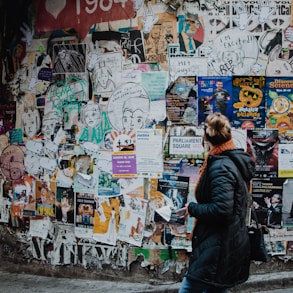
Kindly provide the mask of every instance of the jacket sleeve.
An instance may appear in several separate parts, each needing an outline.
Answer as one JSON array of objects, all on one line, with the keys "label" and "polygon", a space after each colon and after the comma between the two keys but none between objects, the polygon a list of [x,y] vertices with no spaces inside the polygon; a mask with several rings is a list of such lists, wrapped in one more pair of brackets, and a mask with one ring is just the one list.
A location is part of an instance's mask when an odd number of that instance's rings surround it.
[{"label": "jacket sleeve", "polygon": [[203,221],[213,223],[222,222],[227,220],[233,213],[234,199],[234,195],[236,186],[235,167],[232,166],[224,160],[217,160],[210,165],[208,169],[207,174],[206,186],[201,190],[205,190],[205,194],[202,195],[203,201],[199,203],[190,203],[188,206],[188,211],[191,216],[196,217],[198,221]]}]

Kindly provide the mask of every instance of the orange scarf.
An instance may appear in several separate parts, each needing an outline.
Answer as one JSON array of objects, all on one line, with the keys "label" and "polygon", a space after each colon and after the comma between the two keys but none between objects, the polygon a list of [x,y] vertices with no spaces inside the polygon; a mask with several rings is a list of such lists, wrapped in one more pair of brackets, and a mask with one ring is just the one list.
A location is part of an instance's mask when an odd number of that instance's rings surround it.
[{"label": "orange scarf", "polygon": [[[202,176],[202,175],[206,169],[209,155],[220,155],[222,152],[235,149],[235,145],[233,140],[231,138],[230,140],[222,144],[214,146],[207,154],[203,163],[203,164],[199,170],[199,174],[200,174],[198,178],[195,186],[195,190],[194,195],[196,199],[196,193],[198,185]],[[190,239],[192,239],[193,233],[194,230],[196,225],[197,220],[195,217],[194,221],[194,225],[193,230],[190,235]]]}]

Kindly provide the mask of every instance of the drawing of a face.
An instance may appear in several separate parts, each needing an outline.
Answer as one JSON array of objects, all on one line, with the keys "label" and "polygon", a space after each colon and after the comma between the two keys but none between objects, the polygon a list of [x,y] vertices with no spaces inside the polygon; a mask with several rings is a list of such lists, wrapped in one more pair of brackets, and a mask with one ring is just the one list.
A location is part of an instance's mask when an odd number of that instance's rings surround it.
[{"label": "drawing of a face", "polygon": [[100,124],[101,120],[100,108],[99,108],[98,104],[94,103],[93,101],[89,101],[87,104],[82,107],[81,112],[81,122],[87,127],[92,128],[96,127]]},{"label": "drawing of a face", "polygon": [[24,154],[21,148],[14,145],[10,145],[4,149],[1,155],[0,160],[0,165],[2,173],[8,180],[16,180],[20,179],[23,175],[24,169]]},{"label": "drawing of a face", "polygon": [[144,128],[146,119],[148,115],[149,109],[149,101],[147,98],[139,97],[137,98],[132,98],[125,101],[123,109],[123,115],[122,119],[123,129],[126,130],[133,130],[140,129]]},{"label": "drawing of a face", "polygon": [[43,120],[42,131],[42,132],[45,138],[50,140],[52,135],[54,134],[55,127],[57,123],[57,117],[55,117],[49,114],[50,115],[44,116]]},{"label": "drawing of a face", "polygon": [[102,68],[98,71],[97,75],[97,79],[100,85],[104,88],[108,87],[107,86],[107,82],[109,78],[109,74],[110,75],[107,69],[108,68]]},{"label": "drawing of a face", "polygon": [[23,121],[24,133],[30,138],[37,134],[37,132],[40,126],[40,119],[39,114],[37,110],[33,110],[35,111],[30,111],[27,113],[23,113],[22,117]]},{"label": "drawing of a face", "polygon": [[87,112],[85,118],[85,122],[88,127],[95,127],[98,123],[99,125],[100,117],[99,112],[95,111],[96,110],[92,110]]},{"label": "drawing of a face", "polygon": [[112,94],[109,100],[108,105],[108,118],[113,128],[113,129],[122,131],[125,130],[133,130],[140,129],[145,127],[148,121],[147,119],[149,115],[151,102],[148,94],[144,88],[140,85],[136,83],[129,82],[124,84],[115,90]]}]

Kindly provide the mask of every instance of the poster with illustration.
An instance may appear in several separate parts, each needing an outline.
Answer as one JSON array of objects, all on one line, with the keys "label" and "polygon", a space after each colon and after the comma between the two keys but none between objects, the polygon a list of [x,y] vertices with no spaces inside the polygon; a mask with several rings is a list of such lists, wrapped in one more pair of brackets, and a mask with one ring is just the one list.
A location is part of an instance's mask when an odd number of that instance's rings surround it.
[{"label": "poster with illustration", "polygon": [[267,114],[266,127],[271,128],[293,128],[292,118],[291,117],[293,113],[293,77],[267,77],[266,82],[266,100]]},{"label": "poster with illustration", "polygon": [[70,73],[81,73],[85,72],[86,58],[86,44],[59,44],[57,45],[53,45],[53,66],[55,74]]},{"label": "poster with illustration", "polygon": [[148,63],[159,63],[163,70],[164,71],[168,71],[167,56],[167,47],[169,43],[178,43],[178,39],[177,20],[175,14],[165,13],[155,13],[151,2],[148,2],[148,4],[143,4],[144,15],[138,17],[138,29],[142,31],[144,35],[143,42],[146,61]]},{"label": "poster with illustration", "polygon": [[253,159],[255,161],[256,167],[255,177],[262,178],[268,178],[266,177],[274,178],[278,177],[278,150],[279,146],[278,129],[271,129],[268,128],[264,129],[247,129],[247,151]]},{"label": "poster with illustration", "polygon": [[179,77],[170,85],[166,91],[166,108],[168,121],[173,125],[192,125],[196,126],[198,123],[198,95],[197,82],[195,76],[185,76],[183,77]]},{"label": "poster with illustration", "polygon": [[23,217],[34,216],[36,215],[36,199],[35,186],[35,182],[34,178],[27,174],[26,173],[22,179],[13,181],[13,192],[14,190],[13,198],[12,207],[14,211],[14,215]]},{"label": "poster with illustration", "polygon": [[75,195],[75,233],[76,237],[83,238],[88,238],[88,239],[92,238],[93,229],[94,221],[95,199],[94,200],[95,195],[90,193],[76,192]]},{"label": "poster with illustration", "polygon": [[36,181],[36,207],[37,211],[36,215],[40,216],[44,216],[55,217],[55,210],[56,190],[56,182],[51,181],[49,182]]},{"label": "poster with illustration", "polygon": [[111,197],[113,198],[105,197],[96,197],[96,208],[94,214],[93,240],[111,245],[116,245],[118,230],[119,221],[119,217],[120,197]]},{"label": "poster with illustration", "polygon": [[198,104],[198,125],[202,124],[209,113],[219,112],[227,117],[231,122],[233,118],[233,113],[232,98],[233,94],[232,87],[232,77],[226,76],[198,76],[198,95],[199,99]]},{"label": "poster with illustration", "polygon": [[233,105],[232,126],[239,128],[261,128],[265,127],[266,114],[265,101],[265,76],[233,76],[233,90],[232,101]]},{"label": "poster with illustration", "polygon": [[119,228],[118,232],[117,239],[131,244],[137,246],[141,246],[144,233],[144,229],[146,216],[147,206],[147,200],[131,196],[124,195],[121,203],[120,210],[120,219]]}]

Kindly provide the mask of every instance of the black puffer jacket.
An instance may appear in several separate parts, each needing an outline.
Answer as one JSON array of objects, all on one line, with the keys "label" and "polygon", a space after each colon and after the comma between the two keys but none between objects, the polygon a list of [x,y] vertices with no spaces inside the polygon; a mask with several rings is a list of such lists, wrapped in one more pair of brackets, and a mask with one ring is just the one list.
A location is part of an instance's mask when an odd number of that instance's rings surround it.
[{"label": "black puffer jacket", "polygon": [[249,154],[240,149],[226,151],[219,155],[209,156],[206,169],[201,178],[197,191],[197,199],[198,203],[189,203],[188,210],[191,215],[197,218],[197,222],[192,241],[192,253],[186,277],[197,281],[201,281],[210,284],[229,288],[246,281],[249,277],[250,255],[250,251],[249,242],[246,225],[247,192],[244,184],[247,184],[254,175],[255,169],[254,161],[250,158]]}]

